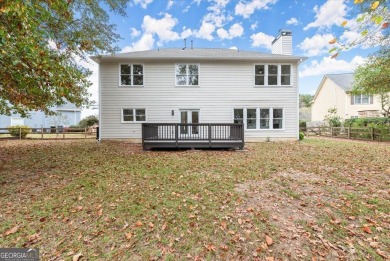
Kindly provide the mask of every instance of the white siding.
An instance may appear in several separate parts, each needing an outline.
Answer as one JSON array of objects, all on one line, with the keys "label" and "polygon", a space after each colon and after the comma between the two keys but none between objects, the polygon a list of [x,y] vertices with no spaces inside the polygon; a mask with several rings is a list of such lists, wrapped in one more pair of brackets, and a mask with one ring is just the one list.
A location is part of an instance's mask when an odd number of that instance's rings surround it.
[{"label": "white siding", "polygon": [[[179,109],[200,109],[200,123],[233,123],[233,108],[256,107],[275,107],[284,109],[284,130],[245,130],[245,138],[257,137],[262,138],[297,138],[298,119],[297,102],[297,67],[294,63],[292,70],[293,75],[292,79],[293,87],[254,87],[254,63],[250,62],[221,63],[217,62],[199,62],[199,86],[193,87],[175,87],[175,61],[170,62],[152,63],[144,63],[144,87],[119,87],[118,77],[119,63],[100,63],[100,88],[101,122],[100,126],[101,134],[101,139],[110,138],[141,138],[141,123],[121,123],[121,108],[146,108],[146,122],[169,123],[179,123]],[[137,63],[137,61],[129,61],[129,63]],[[172,110],[176,111],[172,117]]]},{"label": "white siding", "polygon": [[277,54],[292,55],[292,36],[290,35],[284,36],[282,35],[273,43],[272,48],[272,52],[273,54]]}]

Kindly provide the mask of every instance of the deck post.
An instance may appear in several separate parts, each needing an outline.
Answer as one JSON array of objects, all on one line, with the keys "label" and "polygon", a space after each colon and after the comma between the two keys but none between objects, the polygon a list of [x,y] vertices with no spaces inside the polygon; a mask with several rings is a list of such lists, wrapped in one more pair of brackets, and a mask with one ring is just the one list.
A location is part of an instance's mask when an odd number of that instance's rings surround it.
[{"label": "deck post", "polygon": [[211,133],[211,124],[208,124],[208,134],[209,146],[211,149],[211,136],[212,138]]},{"label": "deck post", "polygon": [[245,145],[244,138],[244,130],[245,132],[244,127],[244,123],[242,123],[240,127],[241,127],[241,131],[242,135],[241,134],[242,144],[242,150],[244,147],[244,143]]},{"label": "deck post", "polygon": [[175,127],[175,145],[177,149],[178,147],[178,135],[179,137],[178,133],[178,128],[179,130],[178,125],[176,122]]},{"label": "deck post", "polygon": [[41,139],[43,139],[43,135],[44,129],[45,128],[41,127]]}]

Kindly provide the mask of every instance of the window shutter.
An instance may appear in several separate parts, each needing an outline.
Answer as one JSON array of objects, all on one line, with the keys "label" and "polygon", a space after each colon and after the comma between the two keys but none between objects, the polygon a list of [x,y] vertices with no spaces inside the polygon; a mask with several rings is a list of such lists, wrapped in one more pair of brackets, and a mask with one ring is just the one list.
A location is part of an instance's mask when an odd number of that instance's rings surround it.
[{"label": "window shutter", "polygon": [[354,95],[351,95],[351,104],[354,105]]}]

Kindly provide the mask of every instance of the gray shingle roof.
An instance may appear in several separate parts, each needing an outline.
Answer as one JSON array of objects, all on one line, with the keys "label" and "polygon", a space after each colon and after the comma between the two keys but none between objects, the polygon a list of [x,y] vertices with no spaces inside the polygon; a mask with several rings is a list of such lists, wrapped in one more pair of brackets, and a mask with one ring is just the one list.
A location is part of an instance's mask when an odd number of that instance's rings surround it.
[{"label": "gray shingle roof", "polygon": [[354,74],[352,73],[344,73],[342,74],[326,74],[325,76],[332,80],[335,83],[339,86],[345,91],[348,91],[352,89],[352,87],[354,79]]},{"label": "gray shingle roof", "polygon": [[252,51],[246,51],[230,49],[197,48],[191,49],[172,48],[170,49],[160,49],[122,53],[110,55],[92,56],[92,59],[97,62],[100,60],[109,61],[129,59],[150,60],[158,60],[171,59],[182,60],[186,59],[203,60],[264,60],[268,59],[285,60],[304,60],[307,58],[305,57],[265,53]]}]

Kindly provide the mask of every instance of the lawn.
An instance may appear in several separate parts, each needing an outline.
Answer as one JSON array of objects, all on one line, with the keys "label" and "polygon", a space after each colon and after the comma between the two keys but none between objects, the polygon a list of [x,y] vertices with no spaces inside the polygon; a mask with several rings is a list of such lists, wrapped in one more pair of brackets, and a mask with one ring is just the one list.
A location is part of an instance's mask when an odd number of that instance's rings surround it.
[{"label": "lawn", "polygon": [[0,247],[39,247],[42,260],[211,260],[303,260],[367,259],[372,260],[386,260],[390,254],[390,145],[385,144],[312,138],[301,142],[271,142],[246,144],[246,151],[143,151],[139,145],[123,142],[108,142],[98,143],[94,140],[0,140]]}]

